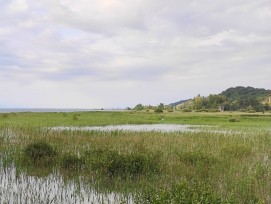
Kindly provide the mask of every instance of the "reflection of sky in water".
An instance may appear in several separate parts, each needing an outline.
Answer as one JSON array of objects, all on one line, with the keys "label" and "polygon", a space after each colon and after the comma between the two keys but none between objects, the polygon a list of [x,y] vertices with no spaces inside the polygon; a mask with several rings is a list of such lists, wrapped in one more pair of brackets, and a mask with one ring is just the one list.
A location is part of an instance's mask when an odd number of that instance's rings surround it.
[{"label": "reflection of sky in water", "polygon": [[24,173],[16,174],[16,168],[13,166],[4,169],[0,162],[0,204],[11,203],[49,203],[53,204],[66,203],[80,204],[95,203],[123,203],[125,200],[125,203],[132,203],[132,198],[124,198],[121,194],[111,193],[103,194],[98,192],[86,185],[85,186],[81,180],[80,185],[75,183],[74,181],[64,181],[63,177],[56,173],[42,178],[34,176],[29,176]]},{"label": "reflection of sky in water", "polygon": [[186,125],[174,124],[147,124],[141,125],[114,125],[102,126],[98,126],[72,127],[54,127],[50,129],[54,130],[63,131],[63,130],[80,131],[119,131],[138,132],[178,132],[193,131],[195,130],[190,128],[193,127],[199,127],[197,126]]},{"label": "reflection of sky in water", "polygon": [[231,130],[221,129],[220,128],[216,126],[200,125],[194,125],[172,124],[135,124],[133,125],[119,125],[97,126],[85,126],[81,127],[69,126],[63,126],[51,127],[50,129],[54,131],[98,131],[107,132],[116,131],[137,132],[160,132],[164,133],[183,132],[203,132],[219,134],[227,134],[225,135],[234,134],[242,134],[242,131]]}]

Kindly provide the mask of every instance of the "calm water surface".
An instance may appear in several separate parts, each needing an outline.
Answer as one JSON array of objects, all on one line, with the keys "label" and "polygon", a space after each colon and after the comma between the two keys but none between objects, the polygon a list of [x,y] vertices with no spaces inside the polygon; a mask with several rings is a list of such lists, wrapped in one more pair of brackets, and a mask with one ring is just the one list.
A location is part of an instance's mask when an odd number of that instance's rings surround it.
[{"label": "calm water surface", "polygon": [[99,111],[122,111],[125,109],[58,109],[40,108],[0,108],[0,113],[9,113],[26,112],[41,112],[39,113],[46,112],[82,112]]},{"label": "calm water surface", "polygon": [[195,126],[190,125],[172,124],[142,124],[138,125],[118,125],[98,126],[92,126],[76,127],[72,126],[66,127],[60,126],[51,128],[51,130],[61,131],[65,130],[78,131],[103,131],[108,132],[113,131],[117,131],[138,132],[180,132],[191,131],[195,131],[194,127],[195,128],[200,127],[200,126],[193,125]]},{"label": "calm water surface", "polygon": [[99,193],[94,189],[87,185],[82,181],[77,182],[71,181],[65,181],[61,175],[57,173],[51,174],[45,177],[39,177],[26,175],[25,173],[21,173],[17,174],[15,166],[4,167],[0,163],[0,204],[8,204],[6,203],[14,204],[18,204],[22,203],[27,204],[40,203],[49,204],[61,204],[59,203],[72,204],[105,203],[105,204],[122,203],[133,203],[131,197],[125,197],[121,194],[112,192],[110,193]]}]

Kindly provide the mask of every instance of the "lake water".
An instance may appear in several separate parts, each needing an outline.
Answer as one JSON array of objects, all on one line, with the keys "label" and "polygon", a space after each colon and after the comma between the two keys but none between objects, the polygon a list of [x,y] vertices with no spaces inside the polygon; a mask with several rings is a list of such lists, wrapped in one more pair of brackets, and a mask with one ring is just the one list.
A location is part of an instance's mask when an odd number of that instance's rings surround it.
[{"label": "lake water", "polygon": [[115,131],[136,132],[160,132],[164,133],[185,132],[204,132],[222,134],[227,134],[225,135],[234,134],[242,134],[242,131],[230,130],[224,130],[220,129],[215,126],[201,125],[196,125],[174,124],[128,124],[126,125],[118,125],[96,126],[85,126],[81,127],[75,126],[63,126],[51,127],[50,130],[57,131],[93,131],[110,132]]},{"label": "lake water", "polygon": [[0,163],[0,204],[15,203],[22,203],[29,204],[36,203],[53,204],[66,203],[77,204],[100,203],[132,203],[132,199],[131,196],[127,198],[120,194],[112,192],[110,193],[100,193],[93,189],[89,186],[85,185],[83,181],[80,181],[76,183],[73,181],[64,181],[63,177],[59,173],[50,174],[49,176],[43,177],[29,176],[24,173],[16,174],[16,168],[12,166],[4,168]]},{"label": "lake water", "polygon": [[25,112],[81,112],[98,111],[121,111],[124,109],[58,109],[40,108],[0,108],[0,113],[8,113]]},{"label": "lake water", "polygon": [[138,132],[180,132],[191,131],[195,131],[195,128],[197,128],[201,126],[192,125],[172,124],[143,124],[135,125],[137,124],[133,125],[118,125],[98,126],[94,126],[74,127],[75,126],[64,127],[60,126],[56,127],[52,127],[51,130],[60,131],[68,130],[75,131],[103,131],[108,132],[113,131],[117,131]]}]

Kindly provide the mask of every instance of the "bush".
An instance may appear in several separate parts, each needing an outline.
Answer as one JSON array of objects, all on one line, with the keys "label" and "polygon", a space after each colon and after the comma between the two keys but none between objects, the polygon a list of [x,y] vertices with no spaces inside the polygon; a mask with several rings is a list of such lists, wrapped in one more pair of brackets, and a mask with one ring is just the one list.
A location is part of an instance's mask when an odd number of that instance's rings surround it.
[{"label": "bush", "polygon": [[134,108],[134,110],[139,111],[143,110],[144,108],[145,107],[141,104],[137,104]]},{"label": "bush", "polygon": [[45,142],[37,142],[27,145],[27,146],[24,150],[24,152],[25,156],[31,160],[31,161],[36,162],[52,158],[56,156],[56,152],[51,145]]},{"label": "bush", "polygon": [[235,118],[229,118],[228,121],[231,122],[239,122],[241,121]]},{"label": "bush", "polygon": [[192,112],[192,110],[190,109],[183,109],[182,112]]},{"label": "bush", "polygon": [[195,112],[209,112],[209,110],[207,109],[196,109]]},{"label": "bush", "polygon": [[74,114],[72,117],[72,118],[74,121],[78,121],[79,120],[79,116],[81,115],[78,114]]},{"label": "bush", "polygon": [[69,154],[64,154],[61,159],[61,166],[66,169],[73,170],[77,170],[82,169],[86,162],[85,163],[85,159],[78,157],[80,156]]},{"label": "bush", "polygon": [[220,112],[220,110],[218,109],[209,109],[209,112]]},{"label": "bush", "polygon": [[127,154],[121,154],[116,151],[104,150],[96,150],[94,151],[90,151],[86,152],[86,155],[90,160],[92,170],[100,172],[114,177],[115,176],[127,177],[132,176],[132,177],[137,176],[158,173],[160,165],[159,156],[151,153],[139,153],[135,152]]},{"label": "bush", "polygon": [[138,176],[142,174],[155,173],[157,173],[159,169],[157,166],[155,159],[153,161],[153,158],[146,155],[135,153],[131,154],[123,155],[117,154],[113,155],[109,158],[111,161],[109,166],[108,167],[108,171],[112,176],[119,175],[123,175]]},{"label": "bush", "polygon": [[163,113],[163,109],[159,108],[157,108],[153,111],[156,113]]},{"label": "bush", "polygon": [[193,111],[197,112],[201,112],[201,110],[199,109],[197,109]]},{"label": "bush", "polygon": [[8,113],[5,113],[1,114],[1,115],[3,119],[7,119],[9,116],[9,114]]}]

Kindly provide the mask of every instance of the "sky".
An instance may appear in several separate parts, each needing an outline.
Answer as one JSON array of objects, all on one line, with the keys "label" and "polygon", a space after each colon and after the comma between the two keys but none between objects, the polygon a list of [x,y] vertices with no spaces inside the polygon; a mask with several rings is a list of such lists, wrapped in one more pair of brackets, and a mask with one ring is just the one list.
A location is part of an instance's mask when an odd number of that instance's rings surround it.
[{"label": "sky", "polygon": [[271,4],[270,0],[115,0],[0,0],[0,108],[120,108],[133,107],[139,103],[147,105],[167,104],[199,95],[217,94],[228,88],[238,86],[252,86],[258,88],[271,89]]}]

